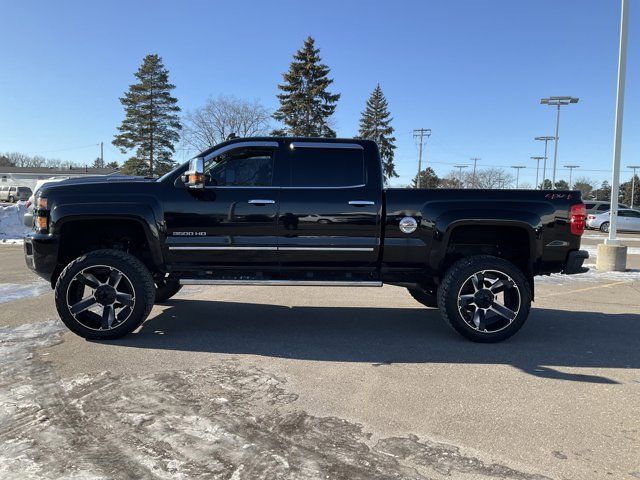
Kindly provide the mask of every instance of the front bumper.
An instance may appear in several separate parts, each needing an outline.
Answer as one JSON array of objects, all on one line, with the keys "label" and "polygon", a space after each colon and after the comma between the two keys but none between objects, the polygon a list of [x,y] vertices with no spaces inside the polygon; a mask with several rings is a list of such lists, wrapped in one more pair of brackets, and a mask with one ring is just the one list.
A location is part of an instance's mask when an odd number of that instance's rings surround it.
[{"label": "front bumper", "polygon": [[561,272],[564,274],[575,274],[588,272],[589,268],[583,266],[583,261],[589,258],[589,253],[584,250],[575,250],[570,252],[569,252],[565,266],[564,270]]},{"label": "front bumper", "polygon": [[24,247],[25,259],[27,266],[37,274],[49,282],[57,265],[59,244],[58,237],[53,235],[32,233],[24,237]]}]

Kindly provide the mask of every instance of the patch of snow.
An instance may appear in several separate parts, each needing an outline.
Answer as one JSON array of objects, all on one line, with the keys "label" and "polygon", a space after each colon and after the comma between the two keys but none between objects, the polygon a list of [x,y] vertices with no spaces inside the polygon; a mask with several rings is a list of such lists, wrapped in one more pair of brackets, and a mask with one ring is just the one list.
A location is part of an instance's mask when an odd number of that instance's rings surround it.
[{"label": "patch of snow", "polygon": [[536,277],[536,283],[542,284],[559,285],[564,285],[575,282],[595,283],[604,282],[640,282],[640,269],[633,269],[622,272],[606,272],[596,270],[594,265],[587,265],[590,269],[587,273],[571,275],[557,274],[553,274],[549,276],[540,276]]},{"label": "patch of snow", "polygon": [[0,304],[25,298],[34,297],[38,296],[51,290],[49,283],[41,282],[24,285],[9,283],[0,283]]},{"label": "patch of snow", "polygon": [[30,232],[30,228],[23,225],[23,218],[26,211],[26,205],[20,201],[19,203],[7,206],[0,206],[0,244],[21,244],[23,236]]}]

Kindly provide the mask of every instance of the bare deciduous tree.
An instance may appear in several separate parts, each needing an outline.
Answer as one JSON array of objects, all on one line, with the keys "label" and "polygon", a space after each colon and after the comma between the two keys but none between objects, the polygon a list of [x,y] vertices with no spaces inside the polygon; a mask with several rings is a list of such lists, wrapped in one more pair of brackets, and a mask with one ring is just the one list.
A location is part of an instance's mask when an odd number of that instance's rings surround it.
[{"label": "bare deciduous tree", "polygon": [[235,134],[241,137],[247,137],[267,135],[270,125],[270,111],[256,100],[249,101],[230,96],[220,96],[216,98],[210,98],[204,106],[188,112],[183,119],[183,143],[188,147],[201,151],[226,140],[231,133]]}]

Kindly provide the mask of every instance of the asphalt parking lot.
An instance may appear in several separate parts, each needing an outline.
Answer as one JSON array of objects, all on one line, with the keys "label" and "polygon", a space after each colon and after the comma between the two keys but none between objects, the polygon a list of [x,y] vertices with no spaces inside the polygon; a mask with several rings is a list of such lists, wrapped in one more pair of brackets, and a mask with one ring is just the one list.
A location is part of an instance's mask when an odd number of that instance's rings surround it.
[{"label": "asphalt parking lot", "polygon": [[[217,478],[474,479],[640,479],[640,235],[622,235],[629,248],[629,272],[619,274],[588,273],[580,276],[543,278],[536,283],[536,300],[528,323],[518,335],[499,345],[478,345],[463,340],[440,321],[438,313],[415,302],[404,289],[394,287],[351,289],[292,287],[189,287],[164,305],[155,306],[147,322],[134,334],[112,343],[88,342],[67,332],[57,319],[51,289],[25,268],[20,246],[0,246],[0,478]],[[583,244],[591,252],[604,235],[587,231]]]}]

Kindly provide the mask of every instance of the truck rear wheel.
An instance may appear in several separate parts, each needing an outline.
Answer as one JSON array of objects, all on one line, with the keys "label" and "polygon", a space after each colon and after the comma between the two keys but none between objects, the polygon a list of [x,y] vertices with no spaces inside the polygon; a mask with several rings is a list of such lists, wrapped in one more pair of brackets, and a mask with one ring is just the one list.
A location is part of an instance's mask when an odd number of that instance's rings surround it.
[{"label": "truck rear wheel", "polygon": [[418,302],[429,308],[438,308],[437,299],[437,294],[425,289],[418,285],[414,287],[408,287],[407,289],[411,296]]},{"label": "truck rear wheel", "polygon": [[512,263],[497,257],[480,255],[462,259],[452,265],[446,273],[438,290],[439,307],[442,315],[449,325],[464,337],[475,342],[490,343],[502,341],[514,335],[524,324],[529,314],[531,302],[531,290],[525,275]]},{"label": "truck rear wheel", "polygon": [[160,280],[157,280],[155,284],[156,285],[155,302],[160,303],[164,302],[172,297],[180,291],[182,287],[178,280],[172,279],[164,279]]},{"label": "truck rear wheel", "polygon": [[87,339],[114,339],[119,338],[135,330],[147,317],[153,305],[155,296],[155,288],[152,276],[143,263],[130,254],[116,250],[96,250],[80,257],[70,263],[59,276],[55,288],[55,300],[57,310],[62,320],[71,331]]}]

